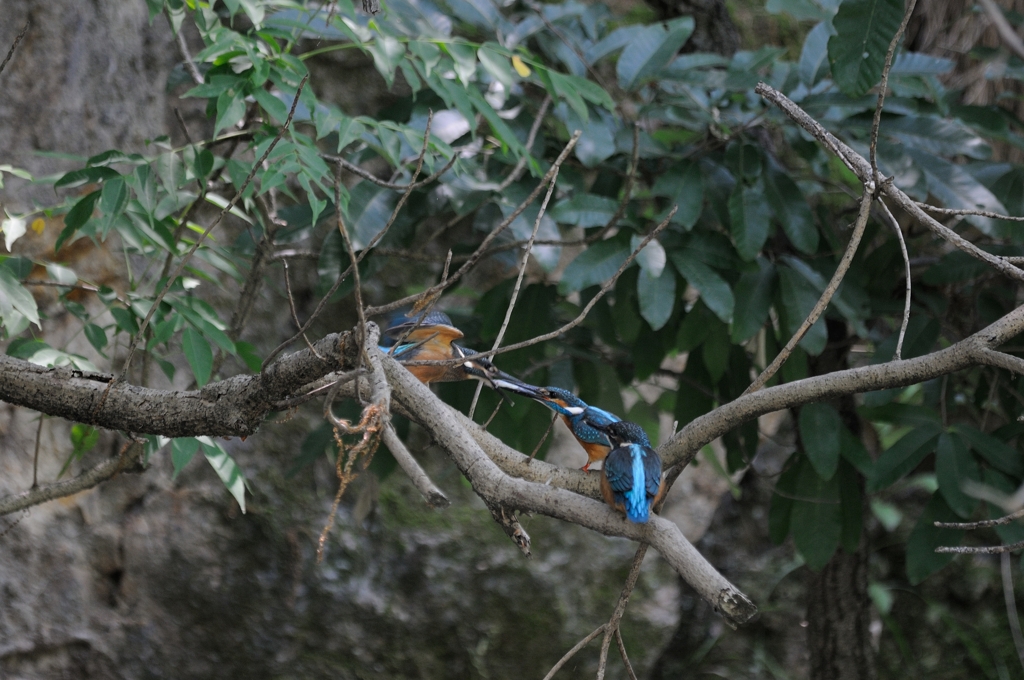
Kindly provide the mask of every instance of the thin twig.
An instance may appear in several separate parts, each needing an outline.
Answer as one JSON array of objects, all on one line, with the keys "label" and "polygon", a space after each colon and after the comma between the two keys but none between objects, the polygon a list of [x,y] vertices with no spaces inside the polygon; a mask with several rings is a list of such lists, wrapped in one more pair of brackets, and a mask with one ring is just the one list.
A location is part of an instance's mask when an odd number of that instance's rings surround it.
[{"label": "thin twig", "polygon": [[873,182],[878,183],[878,176],[876,154],[882,111],[887,89],[887,85],[895,51],[900,39],[905,31],[917,0],[909,0],[900,26],[889,45],[884,65],[872,125],[869,152],[871,171],[871,178]]},{"label": "thin twig", "polygon": [[1014,28],[1004,16],[1002,11],[993,0],[979,0],[979,2],[997,31],[998,35],[1010,50],[1020,58],[1024,60],[1024,43]]},{"label": "thin twig", "polygon": [[[412,180],[409,184],[399,184],[381,180],[371,173],[348,161],[342,157],[324,153],[319,155],[328,161],[336,164],[366,180],[384,188],[401,191],[413,190],[431,183],[437,179],[450,169],[458,159],[459,153],[453,151],[453,156],[441,169],[419,181]],[[425,134],[425,144],[429,137]],[[422,157],[418,160],[422,163]]]},{"label": "thin twig", "polygon": [[383,440],[402,470],[404,471],[421,494],[429,507],[434,508],[444,508],[450,506],[450,501],[445,495],[432,481],[408,450],[395,431],[393,426],[389,421],[385,426],[383,432]]},{"label": "thin twig", "polygon": [[941,208],[925,203],[919,202],[915,202],[916,205],[929,212],[947,216],[977,216],[1010,221],[1024,222],[1024,217],[1010,216],[989,211],[970,209],[957,209]]},{"label": "thin twig", "polygon": [[[531,148],[534,144],[541,125],[552,100],[551,95],[545,95],[533,122],[524,149],[529,153]],[[509,186],[520,178],[526,166],[527,158],[527,154],[519,158],[512,171],[497,187],[496,192],[501,193]]]},{"label": "thin twig", "polygon": [[[300,325],[290,284],[290,280],[287,260],[283,260],[283,271],[286,289],[286,293],[292,318],[297,327]],[[303,332],[302,336],[307,346],[318,358],[322,358],[313,347],[307,336]]]},{"label": "thin twig", "polygon": [[[429,111],[423,145],[412,178],[412,184],[408,185],[392,212],[388,221],[361,251],[357,257],[351,259],[354,252],[346,230],[341,232],[350,255],[351,264],[337,279],[331,288],[321,299],[312,313],[297,333],[278,345],[263,361],[261,371],[265,371],[276,356],[308,329],[317,318],[350,272],[354,272],[356,292],[360,322],[360,329],[365,329],[365,318],[376,313],[364,309],[361,303],[360,278],[358,266],[377,244],[385,236],[415,188],[415,181],[422,168],[427,149],[433,114]],[[335,172],[335,209],[340,230],[343,226],[340,204],[340,189],[341,183],[339,173]]]},{"label": "thin twig", "polygon": [[964,530],[971,530],[1006,525],[1024,517],[1024,508],[1000,518],[966,523],[956,523],[934,522],[934,526],[941,528],[946,528]]},{"label": "thin twig", "polygon": [[262,156],[254,165],[243,183],[238,189],[235,195],[220,213],[214,222],[202,233],[182,259],[172,275],[167,280],[163,288],[154,300],[138,331],[133,338],[129,347],[122,370],[116,382],[123,381],[127,373],[132,358],[139,342],[161,302],[181,274],[188,262],[209,234],[215,228],[242,197],[245,190],[251,182],[257,171],[264,161],[268,157],[289,127],[294,116],[301,93],[309,78],[308,72],[300,82],[286,120]]},{"label": "thin twig", "polygon": [[[547,207],[556,186],[558,174],[557,168],[548,186],[547,192],[538,212],[533,228],[520,264],[517,278],[504,319],[492,347],[494,351],[500,346],[514,310],[525,274],[534,242]],[[479,381],[467,416],[472,419],[484,383]]]},{"label": "thin twig", "polygon": [[[340,203],[341,180],[339,171],[335,176],[334,188],[335,210],[337,228],[344,242],[350,261],[350,267],[354,280],[354,295],[358,319],[358,329],[356,340],[361,360],[365,360],[366,318],[365,311],[362,300],[362,293],[361,278],[358,265],[359,263],[344,221]],[[300,328],[306,328],[315,317],[311,316]]]},{"label": "thin twig", "polygon": [[603,680],[606,669],[608,651],[612,635],[617,630],[627,604],[638,580],[640,569],[648,548],[648,543],[642,543],[638,548],[634,556],[631,567],[616,607],[606,626],[602,644],[597,675],[597,680]]},{"label": "thin twig", "polygon": [[899,224],[883,200],[879,199],[878,203],[881,207],[884,214],[897,235],[905,265],[905,295],[904,312],[894,356],[894,360],[901,360],[902,347],[909,322],[912,290],[910,261],[904,237]]},{"label": "thin twig", "polygon": [[603,624],[581,640],[562,657],[543,678],[543,680],[551,680],[558,671],[576,654],[606,629],[607,624]]},{"label": "thin twig", "polygon": [[505,230],[537,197],[549,182],[551,178],[568,156],[582,135],[582,131],[575,131],[569,141],[551,167],[532,192],[518,207],[486,236],[471,257],[444,283],[435,285],[426,291],[400,299],[388,304],[367,309],[367,315],[374,316],[389,312],[422,299],[437,295],[461,279],[476,263],[493,240]]},{"label": "thin twig", "polygon": [[775,374],[790,355],[799,342],[824,311],[844,278],[856,252],[866,227],[872,201],[872,191],[865,185],[858,216],[852,236],[836,270],[821,296],[808,316],[772,362],[743,393],[745,395],[761,389]]},{"label": "thin twig", "polygon": [[[182,57],[185,67],[191,78],[196,85],[203,85],[204,79],[199,71],[191,55],[182,32],[179,30],[174,33],[181,58]],[[174,26],[170,16],[169,10],[165,9],[165,15],[173,32]]]},{"label": "thin twig", "polygon": [[38,465],[40,448],[41,436],[45,415],[40,412],[34,450],[33,477],[31,489],[35,489],[38,488]]},{"label": "thin twig", "polygon": [[585,320],[591,310],[597,303],[615,284],[620,276],[632,263],[638,253],[666,227],[679,208],[675,204],[668,214],[641,242],[626,259],[612,277],[608,279],[598,292],[588,303],[576,318],[554,331],[501,348],[470,355],[457,359],[453,359],[430,361],[415,361],[403,362],[405,366],[428,365],[452,365],[456,363],[490,357],[499,354],[517,350],[556,338],[574,328]]},{"label": "thin twig", "polygon": [[[871,176],[870,164],[861,156],[835,137],[791,100],[780,92],[761,81],[754,90],[767,100],[777,106],[792,120],[803,128],[843,162],[861,181],[873,191],[875,182]],[[1016,267],[1001,257],[988,253],[930,216],[891,181],[882,182],[881,190],[903,209],[936,235],[967,254],[988,264],[1004,275],[1018,281],[1024,281],[1024,270]]]},{"label": "thin twig", "polygon": [[8,63],[16,50],[21,41],[27,33],[30,27],[30,22],[26,20],[26,23],[13,42],[3,62],[0,62],[0,73],[2,73]]},{"label": "thin twig", "polygon": [[615,633],[615,639],[621,657],[630,680],[638,680],[630,662],[626,651],[622,637],[620,628],[616,628]]},{"label": "thin twig", "polygon": [[73,478],[47,485],[36,487],[27,491],[0,499],[0,516],[5,515],[58,498],[70,496],[95,486],[115,476],[120,472],[142,472],[141,457],[144,450],[142,445],[130,440],[118,455],[106,459],[89,470]]},{"label": "thin twig", "polygon": [[1024,541],[1008,545],[974,547],[970,546],[942,546],[935,548],[935,552],[945,554],[951,553],[956,554],[998,554],[1016,551],[1024,548]]},{"label": "thin twig", "polygon": [[1001,558],[1001,572],[1003,591],[1008,620],[1019,662],[1024,670],[1024,636],[1022,632],[1015,601],[1011,559],[1009,553],[1002,553]]},{"label": "thin twig", "polygon": [[530,461],[534,459],[553,429],[554,424],[558,416],[558,412],[552,412],[549,424],[542,437],[534,448],[529,457]]}]

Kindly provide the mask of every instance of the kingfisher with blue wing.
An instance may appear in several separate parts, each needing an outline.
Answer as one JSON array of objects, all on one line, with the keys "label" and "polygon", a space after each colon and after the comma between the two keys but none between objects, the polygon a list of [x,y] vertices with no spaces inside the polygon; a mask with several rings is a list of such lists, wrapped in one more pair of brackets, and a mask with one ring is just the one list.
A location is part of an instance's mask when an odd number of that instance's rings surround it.
[{"label": "kingfisher with blue wing", "polygon": [[419,364],[409,365],[409,362],[461,359],[478,353],[454,342],[464,337],[463,332],[454,326],[448,314],[438,311],[433,311],[423,315],[402,315],[393,321],[384,332],[385,337],[395,344],[380,347],[382,352],[389,353],[418,379],[425,384],[437,382],[451,382],[477,378],[495,389],[499,389],[496,380],[508,385],[526,385],[514,377],[501,371],[486,357],[457,363]]},{"label": "kingfisher with blue wing", "polygon": [[559,414],[564,422],[588,455],[588,461],[581,469],[589,472],[591,464],[604,460],[613,447],[609,437],[598,428],[621,420],[618,416],[597,407],[591,406],[569,391],[558,387],[536,387],[516,381],[517,384],[505,384],[498,378],[496,386],[533,399]]},{"label": "kingfisher with blue wing", "polygon": [[660,500],[665,491],[662,475],[662,463],[659,455],[654,451],[644,430],[637,424],[627,421],[619,421],[610,423],[591,423],[594,427],[607,435],[614,447],[608,454],[604,461],[601,483],[602,494],[609,505],[620,512],[624,512],[628,520],[635,523],[644,523],[648,521],[652,505]]}]

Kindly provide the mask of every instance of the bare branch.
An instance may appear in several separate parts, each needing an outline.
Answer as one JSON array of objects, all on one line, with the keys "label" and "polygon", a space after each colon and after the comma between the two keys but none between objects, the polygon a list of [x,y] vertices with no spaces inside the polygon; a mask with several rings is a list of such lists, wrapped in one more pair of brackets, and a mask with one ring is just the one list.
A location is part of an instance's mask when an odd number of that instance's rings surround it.
[{"label": "bare branch", "polygon": [[[631,567],[616,607],[611,617],[606,625],[599,658],[599,664],[597,674],[597,680],[603,680],[606,668],[607,656],[612,635],[618,632],[621,619],[637,581],[642,563],[647,551],[647,545],[643,544],[637,549],[632,562]],[[624,661],[629,665],[625,655],[624,646],[621,650]]]},{"label": "bare branch", "polygon": [[605,630],[607,624],[603,624],[581,640],[560,659],[544,677],[543,680],[551,680],[554,676],[571,658]]},{"label": "bare branch", "polygon": [[[545,95],[533,122],[524,148],[530,153],[530,149],[534,144],[541,125],[548,108],[552,101],[550,95]],[[509,186],[520,178],[527,162],[527,157],[523,156],[517,162],[512,171],[498,186],[496,190],[499,193],[504,191]]]},{"label": "bare branch", "polygon": [[1002,553],[1001,558],[1001,576],[1004,598],[1008,620],[1019,662],[1024,670],[1024,636],[1022,632],[1015,601],[1012,571],[1012,565],[1009,553]]},{"label": "bare branch", "polygon": [[1008,545],[972,547],[974,546],[940,546],[935,549],[935,553],[950,554],[998,554],[1011,552],[1024,549],[1024,541]]},{"label": "bare branch", "polygon": [[788,342],[771,363],[743,393],[747,394],[759,390],[778,370],[790,355],[796,346],[825,310],[845,276],[851,264],[865,230],[869,215],[872,201],[872,192],[865,187],[861,200],[859,212],[851,238],[836,270],[821,296],[807,317]]},{"label": "bare branch", "polygon": [[145,448],[137,442],[128,442],[119,455],[106,459],[89,470],[71,479],[43,486],[34,486],[28,491],[0,498],[0,516],[5,515],[58,498],[69,496],[98,485],[122,472],[141,472],[145,469],[140,462]]},{"label": "bare branch", "polygon": [[979,216],[996,219],[1011,221],[1024,222],[1024,217],[1004,215],[989,211],[969,209],[952,209],[936,207],[926,203],[920,202],[914,203],[926,211],[941,215],[952,216]]},{"label": "bare branch", "polygon": [[531,193],[518,207],[486,236],[471,257],[446,281],[442,282],[419,294],[411,295],[388,304],[376,307],[372,307],[367,310],[367,316],[374,316],[390,312],[422,299],[438,295],[458,281],[473,267],[493,240],[501,233],[536,199],[575,146],[581,135],[581,131],[575,131],[570,139],[549,170]]},{"label": "bare branch", "polygon": [[527,558],[532,557],[531,546],[531,539],[529,535],[521,525],[515,513],[504,506],[499,504],[486,503],[488,509],[491,513],[493,518],[499,525],[506,534]]},{"label": "bare branch", "polygon": [[[556,169],[548,186],[548,190],[538,212],[533,228],[520,264],[517,278],[504,319],[491,350],[497,350],[500,346],[514,310],[536,236],[557,182],[558,170]],[[479,381],[468,413],[470,420],[472,418],[484,383]]]},{"label": "bare branch", "polygon": [[557,330],[498,349],[494,349],[456,359],[432,361],[409,361],[404,363],[411,366],[424,365],[452,364],[464,361],[470,361],[516,350],[556,338],[583,322],[592,309],[603,296],[614,286],[617,280],[649,242],[655,238],[669,223],[679,207],[674,205],[669,213],[659,225],[647,235],[622,264],[616,272],[602,287],[598,292],[588,303],[577,317]]},{"label": "bare branch", "polygon": [[871,178],[873,182],[878,182],[878,177],[876,157],[876,152],[882,111],[887,89],[887,85],[895,51],[898,44],[906,29],[914,9],[917,0],[908,0],[903,18],[898,30],[890,42],[885,59],[872,125],[869,151],[871,171]]},{"label": "bare branch", "polygon": [[[334,163],[368,181],[384,188],[401,191],[407,191],[416,189],[431,183],[440,177],[452,167],[458,159],[459,155],[457,149],[451,158],[441,169],[421,180],[415,181],[415,175],[409,184],[400,184],[384,181],[369,172],[339,156],[323,153],[319,154],[324,159]],[[418,159],[419,164],[423,162],[422,154]],[[429,133],[425,137],[425,145],[429,138]]]},{"label": "bare branch", "polygon": [[1023,517],[1024,517],[1024,508],[1000,518],[966,523],[956,523],[934,522],[934,526],[941,528],[946,528],[966,530],[973,530],[983,528],[987,528],[1009,524]]},{"label": "bare branch", "polygon": [[580,525],[607,535],[623,536],[653,546],[685,580],[733,624],[745,623],[757,611],[753,603],[715,570],[685,538],[675,523],[660,517],[653,517],[645,526],[632,523],[606,505],[549,485],[529,482],[505,475],[461,425],[453,410],[439,402],[430,389],[390,357],[382,354],[377,347],[369,347],[368,352],[380,354],[383,367],[394,396],[410,411],[447,453],[470,482],[475,492],[486,502],[538,513]]},{"label": "bare branch", "polygon": [[202,85],[204,81],[203,77],[199,71],[191,55],[184,37],[180,30],[175,31],[173,21],[171,20],[170,11],[165,7],[165,15],[168,21],[170,27],[175,36],[180,56],[182,57],[185,68],[196,85]]},{"label": "bare branch", "polygon": [[983,350],[999,346],[1024,330],[1024,307],[1019,307],[979,332],[943,350],[912,359],[843,370],[749,393],[690,422],[659,449],[666,467],[689,463],[700,448],[744,422],[763,414],[842,395],[915,384],[982,363],[989,363]]},{"label": "bare branch", "polygon": [[998,6],[993,0],[977,0],[996,29],[1003,43],[1016,55],[1020,58],[1024,60],[1024,43],[1011,24],[1007,20]]},{"label": "bare branch", "polygon": [[894,360],[901,360],[901,355],[903,343],[909,322],[912,290],[910,261],[904,237],[900,225],[884,202],[880,198],[879,203],[886,218],[896,233],[905,265],[905,293],[904,312],[894,356]]},{"label": "bare branch", "polygon": [[[754,89],[758,94],[777,106],[795,122],[806,130],[834,154],[838,156],[858,178],[874,191],[874,184],[869,163],[852,149],[832,135],[798,106],[777,90],[762,82]],[[969,255],[987,263],[1004,275],[1019,281],[1024,281],[1024,270],[1014,266],[1004,258],[985,252],[930,216],[914,201],[891,182],[882,182],[881,191],[936,235]]]},{"label": "bare branch", "polygon": [[1,74],[12,57],[18,46],[27,33],[30,27],[30,22],[27,21],[25,25],[16,37],[2,63],[0,61],[0,72]]}]

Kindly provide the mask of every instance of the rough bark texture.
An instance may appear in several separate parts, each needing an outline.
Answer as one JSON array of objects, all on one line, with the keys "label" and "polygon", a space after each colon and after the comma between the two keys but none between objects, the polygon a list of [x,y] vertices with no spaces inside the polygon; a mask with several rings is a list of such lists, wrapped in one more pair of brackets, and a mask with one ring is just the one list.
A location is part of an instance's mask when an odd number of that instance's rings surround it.
[{"label": "rough bark texture", "polygon": [[877,676],[869,629],[871,621],[871,604],[867,594],[867,552],[863,548],[850,555],[840,549],[819,574],[811,575],[807,596],[808,642],[811,662],[809,677],[815,680],[875,680]]},{"label": "rough bark texture", "polygon": [[[811,680],[874,680],[877,676],[869,631],[871,620],[871,602],[867,590],[867,546],[863,539],[857,551],[850,555],[840,548],[819,574],[809,574],[807,597],[808,642]],[[828,342],[824,351],[810,362],[812,373],[825,374],[847,368],[849,364],[849,348],[851,340],[845,323],[827,319]],[[856,434],[862,432],[853,395],[845,395],[831,402],[847,428]]]},{"label": "rough bark texture", "polygon": [[693,16],[695,24],[694,33],[683,48],[683,52],[709,52],[731,56],[739,49],[740,37],[739,31],[729,14],[728,8],[723,0],[649,0],[649,4],[655,9],[660,19],[666,20],[684,16]]}]

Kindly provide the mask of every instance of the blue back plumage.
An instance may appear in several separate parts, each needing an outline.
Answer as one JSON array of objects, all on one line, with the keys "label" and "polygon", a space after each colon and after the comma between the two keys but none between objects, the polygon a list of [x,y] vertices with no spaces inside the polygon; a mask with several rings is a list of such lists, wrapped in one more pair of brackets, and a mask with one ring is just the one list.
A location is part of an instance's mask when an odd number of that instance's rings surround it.
[{"label": "blue back plumage", "polygon": [[618,416],[597,407],[591,406],[572,393],[564,389],[550,386],[544,389],[555,399],[542,399],[541,403],[562,415],[568,420],[575,436],[582,441],[609,446],[612,444],[606,435],[597,428],[620,420]]},{"label": "blue back plumage", "polygon": [[607,426],[605,430],[617,447],[610,452],[604,463],[604,473],[617,505],[622,505],[629,520],[636,523],[646,523],[649,518],[650,508],[660,489],[662,466],[660,457],[650,446],[646,433],[636,424],[626,421],[621,421]]}]

